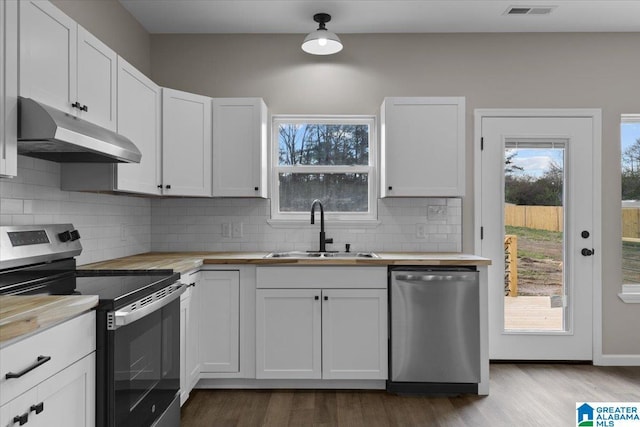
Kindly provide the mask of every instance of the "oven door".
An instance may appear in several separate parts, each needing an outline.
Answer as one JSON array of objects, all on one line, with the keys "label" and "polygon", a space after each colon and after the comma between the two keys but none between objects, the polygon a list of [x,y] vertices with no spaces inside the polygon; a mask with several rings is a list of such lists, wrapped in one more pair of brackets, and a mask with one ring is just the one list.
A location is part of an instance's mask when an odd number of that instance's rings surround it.
[{"label": "oven door", "polygon": [[109,420],[107,425],[121,427],[145,427],[154,425],[170,406],[179,392],[180,352],[179,346],[180,338],[180,301],[178,297],[140,318],[108,331],[111,350],[107,351],[108,365],[111,369],[107,377],[109,391],[107,395]]}]

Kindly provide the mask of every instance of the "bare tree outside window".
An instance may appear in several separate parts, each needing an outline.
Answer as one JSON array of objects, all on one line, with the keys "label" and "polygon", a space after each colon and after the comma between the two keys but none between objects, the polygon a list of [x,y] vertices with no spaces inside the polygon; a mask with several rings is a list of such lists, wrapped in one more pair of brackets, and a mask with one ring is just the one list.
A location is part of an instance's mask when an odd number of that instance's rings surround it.
[{"label": "bare tree outside window", "polygon": [[295,120],[283,120],[275,122],[274,137],[277,137],[277,149],[274,167],[277,175],[278,195],[278,213],[308,213],[313,199],[320,199],[327,213],[366,214],[371,211],[371,184],[373,163],[370,158],[372,127],[372,119],[349,121],[348,117],[324,121],[311,118],[307,121],[299,118]]}]

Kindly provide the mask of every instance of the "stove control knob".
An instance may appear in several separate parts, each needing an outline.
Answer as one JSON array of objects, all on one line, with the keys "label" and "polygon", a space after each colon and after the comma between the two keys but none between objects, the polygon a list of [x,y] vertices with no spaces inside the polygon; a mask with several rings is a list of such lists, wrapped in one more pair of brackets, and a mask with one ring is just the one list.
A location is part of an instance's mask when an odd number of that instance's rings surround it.
[{"label": "stove control knob", "polygon": [[71,230],[70,233],[71,239],[69,240],[74,241],[79,240],[81,236],[80,235],[79,231],[74,229],[75,230]]},{"label": "stove control knob", "polygon": [[58,236],[61,242],[66,242],[71,240],[72,238],[71,232],[69,231],[65,231],[60,233],[59,232]]}]

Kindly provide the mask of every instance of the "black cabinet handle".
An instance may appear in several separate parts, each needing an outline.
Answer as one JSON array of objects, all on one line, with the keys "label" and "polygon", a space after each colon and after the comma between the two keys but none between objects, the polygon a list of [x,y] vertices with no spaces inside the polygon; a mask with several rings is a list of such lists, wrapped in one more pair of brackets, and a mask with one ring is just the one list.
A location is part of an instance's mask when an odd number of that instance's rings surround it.
[{"label": "black cabinet handle", "polygon": [[156,188],[162,189],[163,187],[161,184],[156,186],[158,187]]},{"label": "black cabinet handle", "polygon": [[595,252],[595,250],[593,249],[584,248],[581,250],[581,254],[584,256],[592,256]]},{"label": "black cabinet handle", "polygon": [[19,423],[20,427],[28,422],[28,413],[24,413],[24,414],[17,416],[16,415],[13,419],[13,423]]},{"label": "black cabinet handle", "polygon": [[328,296],[324,296],[324,300],[327,301],[328,301]]},{"label": "black cabinet handle", "polygon": [[77,101],[70,105],[74,108],[82,110],[82,105],[78,102]]},{"label": "black cabinet handle", "polygon": [[314,300],[319,300],[319,296],[315,295],[317,296],[314,296]]},{"label": "black cabinet handle", "polygon": [[171,189],[171,185],[165,185],[165,189]]},{"label": "black cabinet handle", "polygon": [[82,111],[88,112],[88,107],[87,105],[83,105],[80,109]]},{"label": "black cabinet handle", "polygon": [[195,287],[196,285],[195,281],[194,283],[191,283],[187,286],[190,287]]},{"label": "black cabinet handle", "polygon": [[259,187],[257,186],[255,187],[254,188],[255,191],[259,191]]},{"label": "black cabinet handle", "polygon": [[388,186],[388,190],[392,190],[392,186]]},{"label": "black cabinet handle", "polygon": [[43,402],[41,402],[39,403],[30,407],[30,411],[35,411],[36,414],[40,414],[44,410],[44,406]]},{"label": "black cabinet handle", "polygon": [[5,375],[5,379],[19,378],[38,367],[51,360],[51,356],[38,356],[37,361],[32,365],[17,373],[9,372]]}]

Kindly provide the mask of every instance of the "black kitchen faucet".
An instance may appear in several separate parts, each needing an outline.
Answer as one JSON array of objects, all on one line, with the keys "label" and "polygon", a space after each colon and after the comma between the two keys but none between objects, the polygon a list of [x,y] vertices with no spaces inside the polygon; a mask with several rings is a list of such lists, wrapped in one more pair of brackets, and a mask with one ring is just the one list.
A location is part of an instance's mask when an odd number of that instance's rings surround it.
[{"label": "black kitchen faucet", "polygon": [[325,238],[324,223],[324,211],[322,203],[317,198],[312,202],[311,211],[311,224],[315,224],[315,208],[318,204],[320,208],[320,220],[319,247],[319,252],[326,252],[326,244],[333,244],[333,238]]}]

